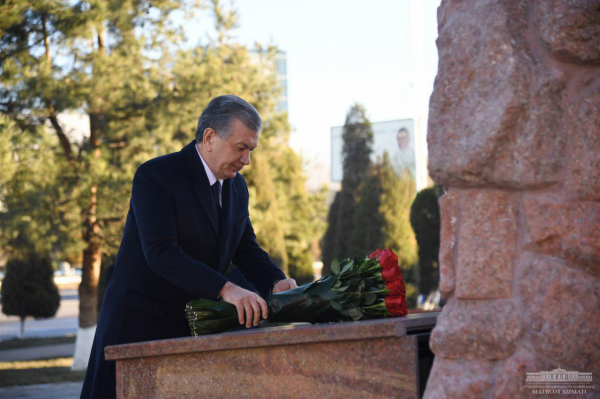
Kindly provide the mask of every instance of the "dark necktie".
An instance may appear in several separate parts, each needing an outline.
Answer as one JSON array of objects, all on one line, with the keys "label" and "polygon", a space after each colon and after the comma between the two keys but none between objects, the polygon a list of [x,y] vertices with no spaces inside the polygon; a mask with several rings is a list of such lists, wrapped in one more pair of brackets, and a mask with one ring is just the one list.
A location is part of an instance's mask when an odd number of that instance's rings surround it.
[{"label": "dark necktie", "polygon": [[220,228],[221,222],[221,208],[219,200],[221,189],[221,184],[219,180],[217,180],[211,187],[212,192],[216,208],[217,215],[218,219],[219,228]]}]

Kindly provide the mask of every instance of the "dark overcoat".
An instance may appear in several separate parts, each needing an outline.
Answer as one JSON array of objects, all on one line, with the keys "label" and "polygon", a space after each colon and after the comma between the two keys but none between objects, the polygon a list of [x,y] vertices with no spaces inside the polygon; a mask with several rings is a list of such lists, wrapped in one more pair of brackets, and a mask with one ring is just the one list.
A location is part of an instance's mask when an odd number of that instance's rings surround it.
[{"label": "dark overcoat", "polygon": [[107,287],[96,331],[81,398],[115,398],[115,363],[104,360],[104,347],[111,345],[190,336],[190,329],[185,316],[185,303],[194,298],[216,299],[222,287],[228,281],[259,293],[263,297],[268,296],[275,281],[286,278],[257,243],[248,212],[248,189],[241,174],[223,182],[221,221],[220,225],[208,178],[193,141],[179,152],[152,159],[139,167],[133,181],[132,194],[123,237],[112,276]]}]

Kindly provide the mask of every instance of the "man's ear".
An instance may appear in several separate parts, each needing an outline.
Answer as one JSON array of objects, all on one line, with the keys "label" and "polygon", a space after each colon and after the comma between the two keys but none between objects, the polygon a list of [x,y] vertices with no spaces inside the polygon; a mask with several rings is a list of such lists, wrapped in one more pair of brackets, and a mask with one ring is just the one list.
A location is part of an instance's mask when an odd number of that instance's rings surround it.
[{"label": "man's ear", "polygon": [[212,150],[212,145],[216,135],[216,132],[211,128],[206,128],[204,132],[203,139],[203,145],[205,149],[209,152],[213,151]]}]

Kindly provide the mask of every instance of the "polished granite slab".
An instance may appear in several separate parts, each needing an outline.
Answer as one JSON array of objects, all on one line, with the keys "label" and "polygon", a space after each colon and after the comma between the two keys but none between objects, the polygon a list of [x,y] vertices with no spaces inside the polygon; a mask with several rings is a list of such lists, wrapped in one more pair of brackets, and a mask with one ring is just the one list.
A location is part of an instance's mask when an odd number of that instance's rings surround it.
[{"label": "polished granite slab", "polygon": [[117,360],[117,395],[122,398],[137,397],[160,398],[191,397],[362,397],[419,397],[417,333],[432,330],[438,313],[410,314],[403,318],[327,324],[294,324],[268,327],[203,336],[111,346],[105,349],[106,360]]}]

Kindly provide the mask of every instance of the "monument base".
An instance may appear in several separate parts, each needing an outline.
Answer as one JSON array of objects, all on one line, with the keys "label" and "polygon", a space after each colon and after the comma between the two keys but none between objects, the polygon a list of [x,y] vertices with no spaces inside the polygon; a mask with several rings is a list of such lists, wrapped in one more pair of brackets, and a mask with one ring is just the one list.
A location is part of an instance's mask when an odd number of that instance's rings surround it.
[{"label": "monument base", "polygon": [[429,333],[434,326],[438,313],[425,313],[392,319],[315,325],[299,324],[239,331],[200,337],[190,337],[106,347],[105,351],[106,359],[117,361],[117,396],[121,398],[130,397],[342,397],[348,398],[379,397],[417,398],[421,396],[425,381],[419,381],[427,376],[433,360],[427,345]]}]

